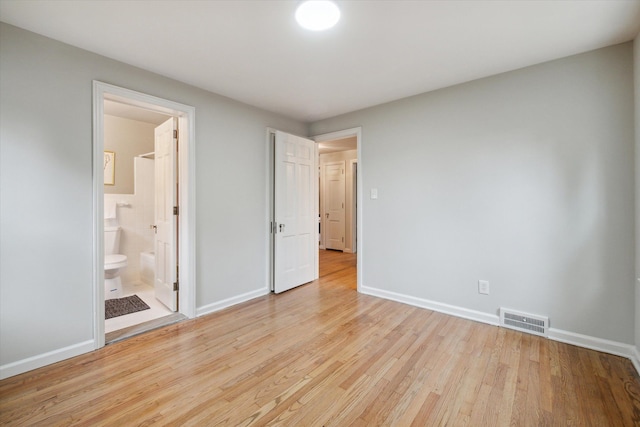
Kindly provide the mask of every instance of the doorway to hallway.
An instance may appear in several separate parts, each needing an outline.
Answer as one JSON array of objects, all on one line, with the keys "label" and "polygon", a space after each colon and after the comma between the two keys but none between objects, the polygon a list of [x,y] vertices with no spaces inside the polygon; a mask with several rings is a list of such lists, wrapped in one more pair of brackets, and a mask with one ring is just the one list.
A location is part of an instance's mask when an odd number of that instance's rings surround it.
[{"label": "doorway to hallway", "polygon": [[[345,180],[345,233],[344,237],[345,245],[343,251],[351,254],[355,252],[356,271],[354,275],[357,290],[362,285],[362,261],[363,257],[362,246],[362,203],[361,174],[362,169],[357,160],[360,154],[361,128],[354,128],[321,135],[314,137],[316,157],[320,143],[353,139],[356,157],[345,162],[344,174],[350,172],[353,177],[349,180]],[[277,250],[278,233],[292,228],[282,221],[276,211],[277,199],[276,195],[278,186],[282,184],[283,180],[278,184],[276,179],[278,163],[283,163],[282,156],[276,156],[277,133],[275,129],[267,128],[266,136],[267,168],[266,190],[267,194],[267,224],[270,236],[267,245],[269,256],[267,264],[267,281],[269,288],[273,291],[277,289],[276,283],[279,279],[278,266],[282,265],[297,266],[299,256],[296,251],[288,251],[290,258],[282,256],[288,252]],[[321,249],[325,249],[322,243],[322,222],[320,204],[321,191],[317,190],[314,197],[316,202],[314,217],[315,226],[315,248],[313,258],[318,260]],[[289,162],[290,177],[295,178],[298,168],[295,162]],[[318,188],[320,184],[320,169],[315,165],[314,180]],[[298,203],[284,203],[294,211]],[[317,269],[314,278],[318,278],[320,274]],[[305,185],[306,189],[308,181],[302,180]],[[304,220],[305,230],[308,221]],[[301,200],[309,200],[304,196]],[[298,182],[296,178],[291,182]],[[320,264],[317,260],[316,267]],[[317,160],[312,163],[318,164]]]},{"label": "doorway to hallway", "polygon": [[[324,261],[335,259],[340,261],[338,265],[344,266],[349,263],[353,263],[354,271],[352,277],[355,282],[355,289],[359,290],[363,282],[362,267],[363,257],[362,200],[363,196],[362,185],[362,173],[361,154],[362,140],[361,135],[362,131],[360,127],[318,135],[313,138],[317,142],[319,157],[319,204],[320,208],[319,223],[319,243],[321,267]],[[338,254],[350,255],[343,257],[328,249],[339,249]],[[333,221],[336,215],[340,216],[340,221]],[[334,265],[330,261],[329,266]]]}]

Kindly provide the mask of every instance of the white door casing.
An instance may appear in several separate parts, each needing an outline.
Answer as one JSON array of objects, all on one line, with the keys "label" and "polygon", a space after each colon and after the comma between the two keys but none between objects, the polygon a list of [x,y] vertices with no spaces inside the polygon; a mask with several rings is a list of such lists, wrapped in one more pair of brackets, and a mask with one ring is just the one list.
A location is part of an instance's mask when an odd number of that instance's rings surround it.
[{"label": "white door casing", "polygon": [[276,130],[275,145],[274,214],[274,292],[280,293],[316,279],[318,257],[317,236],[317,151],[315,142],[310,140],[282,132]]},{"label": "white door casing", "polygon": [[358,228],[357,219],[358,204],[357,200],[358,198],[357,185],[357,180],[358,172],[357,174],[358,160],[351,160],[350,164],[352,172],[351,175],[352,179],[351,202],[351,210],[350,214],[351,226],[351,253],[357,253],[357,226]]},{"label": "white door casing", "polygon": [[325,249],[345,250],[345,161],[339,161],[324,164],[324,209],[325,241]]},{"label": "white door casing", "polygon": [[155,253],[155,275],[154,286],[156,298],[172,311],[177,311],[178,291],[174,289],[174,285],[177,281],[177,217],[174,213],[177,197],[176,167],[177,163],[177,119],[172,117],[155,129],[155,229],[156,233],[154,241]]}]

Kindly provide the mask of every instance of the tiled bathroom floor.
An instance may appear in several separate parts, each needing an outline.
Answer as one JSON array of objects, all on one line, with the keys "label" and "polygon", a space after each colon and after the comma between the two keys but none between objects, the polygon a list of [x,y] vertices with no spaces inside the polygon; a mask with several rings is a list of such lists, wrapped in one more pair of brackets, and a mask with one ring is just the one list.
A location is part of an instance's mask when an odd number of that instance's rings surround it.
[{"label": "tiled bathroom floor", "polygon": [[143,283],[123,284],[123,297],[129,296],[135,294],[143,300],[151,309],[134,313],[105,320],[105,333],[111,332],[169,315],[174,314],[155,298],[153,287]]}]

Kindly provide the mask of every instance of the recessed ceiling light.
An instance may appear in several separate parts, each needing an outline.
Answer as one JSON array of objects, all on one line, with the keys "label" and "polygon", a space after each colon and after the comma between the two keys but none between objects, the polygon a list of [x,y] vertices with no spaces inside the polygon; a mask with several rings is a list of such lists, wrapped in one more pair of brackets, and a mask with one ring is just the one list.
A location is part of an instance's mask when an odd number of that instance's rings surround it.
[{"label": "recessed ceiling light", "polygon": [[310,0],[304,2],[297,8],[295,16],[298,23],[304,28],[313,31],[320,31],[328,29],[336,25],[340,18],[340,11],[334,2],[326,0]]}]

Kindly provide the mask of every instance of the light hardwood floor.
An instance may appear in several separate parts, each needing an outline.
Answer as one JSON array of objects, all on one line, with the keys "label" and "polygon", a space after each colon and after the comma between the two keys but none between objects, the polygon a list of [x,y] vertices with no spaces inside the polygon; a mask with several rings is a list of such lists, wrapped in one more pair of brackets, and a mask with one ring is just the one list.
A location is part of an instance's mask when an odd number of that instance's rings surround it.
[{"label": "light hardwood floor", "polygon": [[548,425],[561,426],[640,426],[640,381],[629,360],[365,295],[355,292],[355,256],[321,250],[323,260],[320,280],[280,295],[268,295],[211,315],[168,326],[72,359],[0,381],[0,423],[11,425],[178,425],[209,426],[222,425],[355,426],[389,425],[398,426],[508,426]]}]

